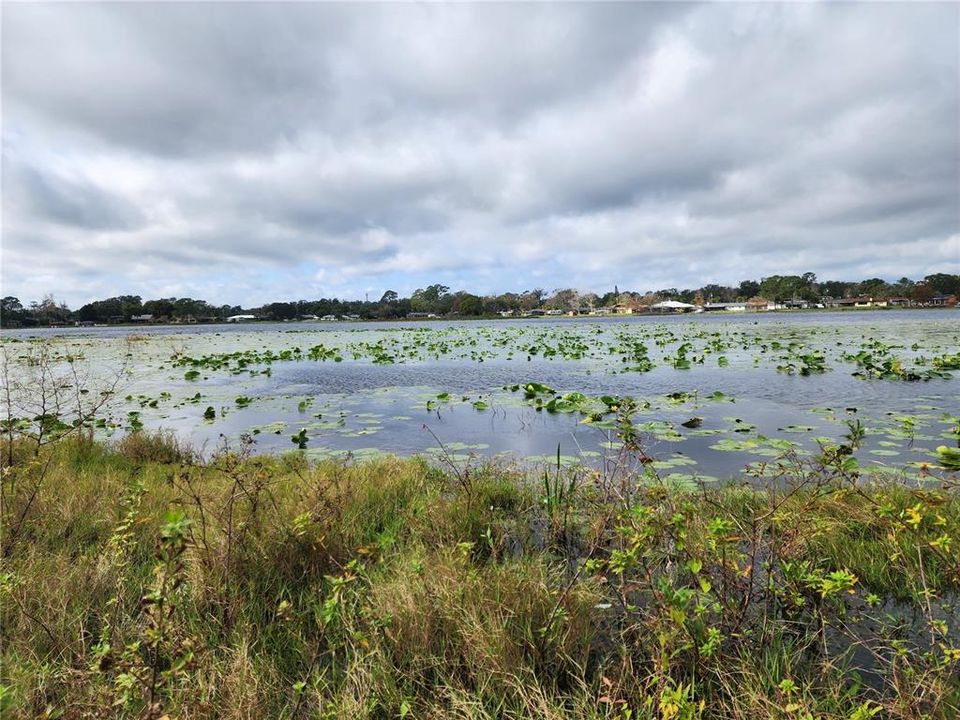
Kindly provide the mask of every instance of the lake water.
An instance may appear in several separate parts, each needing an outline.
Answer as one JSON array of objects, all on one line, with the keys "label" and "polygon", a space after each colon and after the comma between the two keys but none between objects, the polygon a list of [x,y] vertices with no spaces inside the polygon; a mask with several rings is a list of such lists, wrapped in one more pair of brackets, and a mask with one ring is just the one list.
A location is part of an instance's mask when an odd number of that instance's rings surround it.
[{"label": "lake water", "polygon": [[4,332],[6,352],[16,371],[28,376],[31,369],[18,365],[41,341],[53,343],[58,354],[73,356],[92,391],[123,370],[122,388],[101,418],[101,432],[117,434],[137,426],[169,429],[207,450],[250,434],[261,452],[288,451],[303,443],[307,455],[364,457],[383,452],[441,454],[456,464],[493,456],[531,463],[562,462],[604,467],[620,457],[614,412],[606,412],[620,396],[632,396],[639,405],[633,420],[657,471],[678,481],[724,479],[750,465],[756,472],[773,473],[772,461],[790,447],[803,454],[848,432],[848,421],[859,420],[868,431],[859,459],[873,473],[895,472],[918,478],[937,471],[936,445],[956,446],[960,409],[960,370],[943,369],[960,350],[960,311],[944,310],[515,320],[486,322],[294,323],[128,328],[113,327]]}]

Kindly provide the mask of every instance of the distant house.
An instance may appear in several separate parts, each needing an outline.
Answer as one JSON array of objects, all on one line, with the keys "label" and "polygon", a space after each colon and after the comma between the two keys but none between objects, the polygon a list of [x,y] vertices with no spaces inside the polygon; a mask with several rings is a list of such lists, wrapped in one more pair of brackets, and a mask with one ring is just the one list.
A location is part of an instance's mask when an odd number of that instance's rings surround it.
[{"label": "distant house", "polygon": [[939,295],[931,298],[927,304],[931,306],[956,306],[958,301],[956,295]]},{"label": "distant house", "polygon": [[671,300],[667,300],[655,304],[651,306],[651,310],[655,312],[666,313],[679,313],[688,312],[697,309],[698,306],[692,304]]},{"label": "distant house", "polygon": [[839,300],[837,304],[841,307],[847,307],[862,308],[878,306],[885,306],[886,302],[884,300],[882,305],[877,302],[875,302],[873,297],[861,296],[854,298],[846,298]]},{"label": "distant house", "polygon": [[240,314],[227,317],[226,320],[229,324],[230,323],[254,321],[258,318],[254,315],[248,314]]},{"label": "distant house", "polygon": [[131,316],[130,320],[135,323],[142,322],[152,322],[153,318],[153,314],[142,314],[140,315],[135,315]]},{"label": "distant house", "polygon": [[725,311],[728,312],[746,312],[748,303],[744,302],[728,302],[726,303],[706,303],[703,307],[705,312]]}]

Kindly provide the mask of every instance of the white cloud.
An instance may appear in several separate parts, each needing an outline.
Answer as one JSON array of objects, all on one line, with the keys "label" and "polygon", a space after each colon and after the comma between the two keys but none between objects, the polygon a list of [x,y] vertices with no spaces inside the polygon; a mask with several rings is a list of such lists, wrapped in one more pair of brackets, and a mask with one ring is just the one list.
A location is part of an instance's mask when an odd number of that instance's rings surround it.
[{"label": "white cloud", "polygon": [[960,102],[956,32],[960,6],[888,4],[638,4],[615,5],[19,4],[4,6],[3,292],[31,299],[51,290],[73,303],[123,292],[204,297],[216,302],[254,302],[334,291],[355,297],[381,286],[405,292],[430,281],[485,291],[574,284],[587,288],[684,286],[811,270],[826,278],[960,272]]}]

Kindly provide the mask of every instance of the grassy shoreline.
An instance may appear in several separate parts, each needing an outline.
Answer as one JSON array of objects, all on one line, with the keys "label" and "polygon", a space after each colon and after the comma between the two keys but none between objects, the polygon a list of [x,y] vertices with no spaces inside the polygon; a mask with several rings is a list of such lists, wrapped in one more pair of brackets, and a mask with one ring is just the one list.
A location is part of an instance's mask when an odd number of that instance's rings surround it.
[{"label": "grassy shoreline", "polygon": [[960,503],[953,485],[912,489],[896,483],[866,484],[841,444],[812,461],[794,458],[790,476],[762,488],[742,482],[690,492],[666,487],[652,474],[634,476],[555,468],[533,476],[505,466],[439,468],[417,458],[309,464],[297,453],[279,457],[251,455],[244,447],[202,461],[168,436],[136,433],[110,446],[74,436],[34,454],[20,445],[3,471],[3,521],[0,626],[3,717],[652,718],[953,718],[960,712],[960,642],[955,605],[960,597]]}]

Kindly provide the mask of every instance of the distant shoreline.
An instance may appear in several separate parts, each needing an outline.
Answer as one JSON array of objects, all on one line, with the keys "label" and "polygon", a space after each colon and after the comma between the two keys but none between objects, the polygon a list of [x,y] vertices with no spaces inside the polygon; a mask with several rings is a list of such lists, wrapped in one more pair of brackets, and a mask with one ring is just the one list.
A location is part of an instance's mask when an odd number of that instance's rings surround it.
[{"label": "distant shoreline", "polygon": [[641,317],[657,318],[706,316],[715,317],[737,317],[761,315],[780,315],[925,311],[944,311],[957,310],[958,306],[868,307],[793,308],[768,310],[685,312],[652,312],[614,313],[598,315],[584,314],[571,315],[567,314],[505,317],[498,314],[478,316],[446,316],[430,318],[362,318],[343,320],[288,319],[284,320],[262,319],[233,322],[222,320],[214,322],[150,322],[128,323],[101,323],[90,325],[73,324],[3,328],[0,333],[6,331],[123,328],[134,329],[179,327],[244,326],[264,324],[315,325],[330,326],[355,323],[429,323],[452,322],[501,321],[507,322],[537,320],[566,321],[585,319],[625,319]]}]

